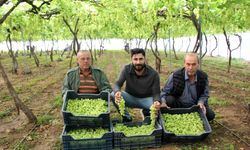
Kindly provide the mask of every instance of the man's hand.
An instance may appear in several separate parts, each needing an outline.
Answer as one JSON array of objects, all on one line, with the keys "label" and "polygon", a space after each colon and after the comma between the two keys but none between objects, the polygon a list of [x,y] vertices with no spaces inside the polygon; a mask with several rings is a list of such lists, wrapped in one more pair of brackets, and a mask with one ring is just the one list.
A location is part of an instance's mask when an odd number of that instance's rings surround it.
[{"label": "man's hand", "polygon": [[206,108],[204,104],[202,103],[198,103],[198,105],[201,109],[206,116]]},{"label": "man's hand", "polygon": [[118,90],[115,94],[115,103],[118,103],[116,104],[120,103],[121,99],[121,92],[119,91]]},{"label": "man's hand", "polygon": [[161,105],[159,101],[155,101],[153,104],[156,110],[160,110]]}]

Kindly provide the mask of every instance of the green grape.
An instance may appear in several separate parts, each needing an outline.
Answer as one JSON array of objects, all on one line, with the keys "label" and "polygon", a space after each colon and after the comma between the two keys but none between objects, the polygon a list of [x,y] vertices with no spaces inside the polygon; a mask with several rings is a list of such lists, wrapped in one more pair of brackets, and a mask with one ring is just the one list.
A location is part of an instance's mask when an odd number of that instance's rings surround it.
[{"label": "green grape", "polygon": [[101,114],[102,113],[107,112],[108,108],[108,104],[107,101],[103,100],[99,98],[97,99],[77,99],[73,100],[69,99],[68,101],[66,110],[76,116],[97,116]]},{"label": "green grape", "polygon": [[130,127],[123,124],[116,124],[114,128],[115,133],[116,132],[120,132],[124,133],[124,135],[128,136],[143,135],[151,135],[152,133],[155,129],[154,127],[150,125],[146,125],[136,126]]},{"label": "green grape", "polygon": [[155,126],[156,119],[157,115],[156,116],[157,112],[154,106],[155,105],[151,105],[150,110],[150,116],[151,122],[151,126]]},{"label": "green grape", "polygon": [[125,101],[123,97],[121,97],[121,99],[119,103],[118,102],[119,111],[120,109],[120,113],[123,117],[125,114]]},{"label": "green grape", "polygon": [[199,112],[191,112],[193,113],[177,114],[165,114],[161,115],[163,116],[165,130],[174,133],[178,135],[198,135],[204,132],[203,122],[202,121],[198,113]]},{"label": "green grape", "polygon": [[71,136],[75,139],[91,138],[101,138],[105,133],[109,132],[108,129],[99,128],[93,129],[94,128],[90,128],[88,129],[77,129],[69,131],[69,132],[66,134]]}]

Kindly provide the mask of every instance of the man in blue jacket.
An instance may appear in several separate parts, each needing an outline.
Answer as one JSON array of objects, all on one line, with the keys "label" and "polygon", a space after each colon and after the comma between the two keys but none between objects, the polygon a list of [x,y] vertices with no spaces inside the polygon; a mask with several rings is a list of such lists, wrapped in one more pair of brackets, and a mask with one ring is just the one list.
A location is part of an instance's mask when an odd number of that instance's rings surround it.
[{"label": "man in blue jacket", "polygon": [[187,53],[184,59],[184,67],[176,71],[172,74],[169,77],[160,95],[162,103],[162,107],[185,108],[190,107],[194,105],[198,105],[206,115],[209,121],[214,119],[215,115],[215,113],[210,109],[208,104],[209,92],[208,83],[209,85],[208,78],[208,77],[206,73],[198,69],[199,67],[199,61],[198,57],[196,53]]}]

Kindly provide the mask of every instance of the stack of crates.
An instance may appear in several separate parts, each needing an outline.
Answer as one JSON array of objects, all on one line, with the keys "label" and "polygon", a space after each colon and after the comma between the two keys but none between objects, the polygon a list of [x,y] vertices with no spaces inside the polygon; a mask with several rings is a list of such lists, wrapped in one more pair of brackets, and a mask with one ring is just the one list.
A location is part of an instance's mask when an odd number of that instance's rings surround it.
[{"label": "stack of crates", "polygon": [[[99,94],[80,94],[74,92],[74,91],[68,90],[63,98],[62,115],[63,113],[64,125],[65,125],[62,134],[62,138],[63,148],[68,150],[77,149],[85,149],[92,150],[101,149],[108,150],[112,149],[113,143],[113,135],[110,120],[110,94],[107,92],[102,92]],[[107,101],[108,105],[107,112],[102,113],[98,116],[76,116],[72,114],[73,113],[67,111],[67,107],[68,101],[78,99],[83,99],[81,100],[88,99],[97,99],[100,98]],[[75,139],[69,135],[68,134],[69,131],[80,129],[91,129],[89,128],[94,129],[99,128],[103,128],[108,130],[109,131],[102,136],[103,137],[97,138],[89,138]]]},{"label": "stack of crates", "polygon": [[[137,135],[130,135],[132,136],[126,135],[122,132],[117,132],[115,127],[115,123],[113,126],[114,138],[114,148],[117,149],[140,149],[151,148],[160,147],[161,145],[162,132],[162,128],[158,122],[157,120],[154,126],[155,129],[153,130],[151,134]],[[143,125],[147,125],[150,126],[150,122],[151,122],[150,118],[146,118],[143,122],[135,122],[121,123],[124,125],[128,127],[139,127]]]},{"label": "stack of crates", "polygon": [[[194,107],[186,108],[170,108],[172,109],[165,108],[161,108],[160,113],[160,123],[163,129],[162,143],[164,144],[172,142],[196,142],[204,140],[212,131],[209,123],[205,115],[202,111],[199,106],[192,106]],[[193,112],[198,112],[200,118],[202,122],[204,131],[201,133],[197,135],[191,135],[185,134],[179,135],[171,132],[166,128],[165,127],[164,123],[168,121],[173,121],[171,120],[164,120],[163,118],[163,114],[188,114]],[[178,124],[175,125],[178,126]]]}]

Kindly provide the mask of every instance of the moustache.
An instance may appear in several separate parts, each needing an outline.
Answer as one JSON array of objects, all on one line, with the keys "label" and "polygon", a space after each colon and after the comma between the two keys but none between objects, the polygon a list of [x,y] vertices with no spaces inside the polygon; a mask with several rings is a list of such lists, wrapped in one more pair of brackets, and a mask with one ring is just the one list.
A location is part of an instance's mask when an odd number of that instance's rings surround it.
[{"label": "moustache", "polygon": [[[140,71],[147,65],[143,64],[135,64],[137,65],[133,65],[133,68],[138,71]],[[138,69],[138,67],[139,67],[139,68]]]},{"label": "moustache", "polygon": [[134,67],[139,66],[144,67],[146,65],[144,64],[137,64],[133,66],[136,66]]}]

